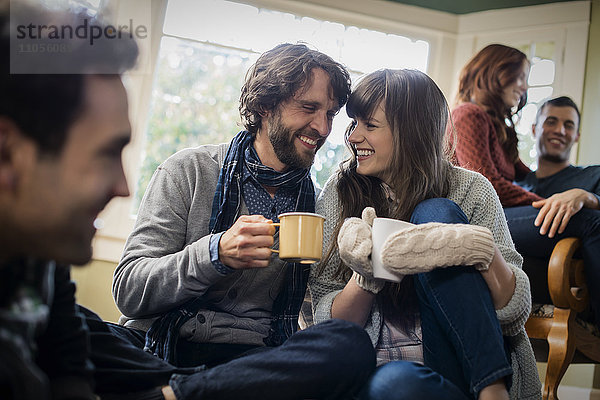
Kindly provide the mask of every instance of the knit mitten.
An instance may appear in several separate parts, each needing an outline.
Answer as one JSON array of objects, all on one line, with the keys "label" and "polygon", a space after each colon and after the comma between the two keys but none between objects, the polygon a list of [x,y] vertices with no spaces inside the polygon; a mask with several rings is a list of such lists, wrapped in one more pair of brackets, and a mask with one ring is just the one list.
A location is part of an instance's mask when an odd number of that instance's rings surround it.
[{"label": "knit mitten", "polygon": [[351,279],[354,279],[357,285],[361,288],[371,293],[376,294],[380,292],[383,288],[385,284],[385,280],[374,278],[373,277],[369,278],[354,271]]},{"label": "knit mitten", "polygon": [[355,272],[354,278],[359,286],[364,289],[373,293],[377,293],[383,288],[384,282],[373,278],[373,274],[370,257],[372,248],[371,231],[371,225],[375,215],[374,208],[368,207],[363,210],[362,218],[351,217],[346,220],[341,227],[337,238],[340,257],[344,264],[350,268]]},{"label": "knit mitten", "polygon": [[382,261],[385,268],[394,273],[405,275],[427,272],[435,268],[462,265],[472,265],[479,270],[487,270],[495,252],[495,247],[492,235],[489,229],[477,225],[461,224],[427,223],[413,226],[390,235],[384,244],[381,251]]}]

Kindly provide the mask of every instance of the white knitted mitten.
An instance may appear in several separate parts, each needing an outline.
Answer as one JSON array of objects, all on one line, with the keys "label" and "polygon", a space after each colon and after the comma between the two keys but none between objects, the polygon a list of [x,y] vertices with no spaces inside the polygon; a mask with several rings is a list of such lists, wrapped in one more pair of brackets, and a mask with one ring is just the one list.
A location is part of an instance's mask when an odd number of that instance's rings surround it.
[{"label": "white knitted mitten", "polygon": [[356,273],[353,276],[359,286],[364,289],[373,293],[377,293],[384,287],[384,281],[376,280],[373,276],[372,268],[370,258],[372,248],[371,229],[372,220],[375,218],[375,212],[373,208],[368,207],[363,210],[361,219],[355,217],[349,218],[345,221],[340,229],[337,239],[340,257],[344,264],[350,268]]},{"label": "white knitted mitten", "polygon": [[487,270],[495,252],[493,237],[489,229],[477,225],[461,224],[427,223],[416,225],[392,234],[385,242],[381,251],[382,261],[385,268],[392,272],[405,275],[426,272],[435,268],[459,265],[472,265],[479,270]]},{"label": "white knitted mitten", "polygon": [[366,277],[354,271],[351,279],[354,279],[357,285],[363,289],[372,293],[375,294],[379,293],[383,288],[385,284],[385,281],[380,279]]}]

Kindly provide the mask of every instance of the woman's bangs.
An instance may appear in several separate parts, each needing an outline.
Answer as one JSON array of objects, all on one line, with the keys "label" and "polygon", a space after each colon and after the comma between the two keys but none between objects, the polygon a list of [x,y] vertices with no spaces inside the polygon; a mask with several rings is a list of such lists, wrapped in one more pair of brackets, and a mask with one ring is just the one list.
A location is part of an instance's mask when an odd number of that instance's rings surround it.
[{"label": "woman's bangs", "polygon": [[365,85],[359,84],[351,95],[346,106],[347,113],[349,117],[354,119],[369,120],[374,112],[381,99],[380,93],[376,90],[367,91],[368,83],[364,81]]}]

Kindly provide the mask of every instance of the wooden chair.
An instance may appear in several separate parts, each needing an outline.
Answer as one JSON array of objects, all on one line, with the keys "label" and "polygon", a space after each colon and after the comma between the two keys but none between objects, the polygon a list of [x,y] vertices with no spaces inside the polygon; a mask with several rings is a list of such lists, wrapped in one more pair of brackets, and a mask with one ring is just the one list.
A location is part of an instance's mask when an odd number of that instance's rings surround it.
[{"label": "wooden chair", "polygon": [[[558,399],[557,392],[560,382],[569,365],[574,362],[589,363],[600,363],[600,337],[594,335],[575,319],[577,315],[589,309],[589,295],[583,271],[583,260],[573,257],[580,245],[579,238],[564,238],[557,243],[551,255],[549,262],[545,265],[528,258],[524,260],[523,268],[530,278],[534,303],[540,298],[551,301],[553,312],[547,314],[532,312],[525,326],[535,352],[537,361],[547,361],[547,367],[543,390],[543,400]],[[540,289],[540,284],[544,285],[547,281],[547,288]],[[547,280],[544,279],[547,271]]]}]

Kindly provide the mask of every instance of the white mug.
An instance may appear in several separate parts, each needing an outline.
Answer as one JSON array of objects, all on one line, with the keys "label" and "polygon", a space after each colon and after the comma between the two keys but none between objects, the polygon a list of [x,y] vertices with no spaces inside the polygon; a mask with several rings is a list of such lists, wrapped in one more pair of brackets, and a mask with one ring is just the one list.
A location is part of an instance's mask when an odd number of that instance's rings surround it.
[{"label": "white mug", "polygon": [[371,262],[373,270],[373,277],[390,281],[398,282],[402,281],[402,277],[391,273],[383,267],[381,254],[381,250],[388,237],[394,233],[415,225],[414,224],[396,219],[384,218],[378,218],[373,219],[372,232],[372,245]]}]

